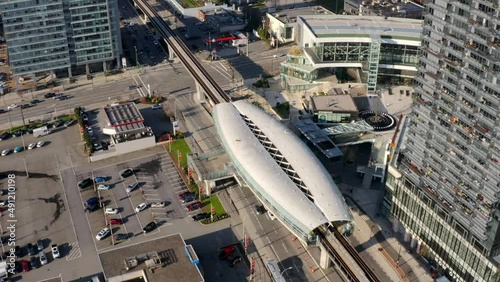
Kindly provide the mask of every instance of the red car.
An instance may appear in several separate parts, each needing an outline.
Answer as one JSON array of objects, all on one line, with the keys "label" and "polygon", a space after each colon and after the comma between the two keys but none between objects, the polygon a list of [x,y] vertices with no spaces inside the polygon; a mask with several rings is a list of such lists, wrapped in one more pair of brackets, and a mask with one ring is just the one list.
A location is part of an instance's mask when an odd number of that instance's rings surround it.
[{"label": "red car", "polygon": [[22,262],[22,268],[23,272],[29,272],[30,270],[30,263],[28,261],[24,260]]},{"label": "red car", "polygon": [[186,206],[187,211],[193,211],[202,207],[202,203],[197,201],[198,202],[195,202],[191,204]]},{"label": "red car", "polygon": [[184,199],[187,195],[193,194],[193,193],[189,191],[185,191],[187,192],[184,192],[178,195],[178,199],[180,200]]},{"label": "red car", "polygon": [[119,225],[123,224],[123,220],[121,219],[110,219],[109,224],[112,225]]},{"label": "red car", "polygon": [[234,245],[230,245],[223,248],[219,254],[219,259],[223,260],[228,258],[235,250],[235,246]]}]

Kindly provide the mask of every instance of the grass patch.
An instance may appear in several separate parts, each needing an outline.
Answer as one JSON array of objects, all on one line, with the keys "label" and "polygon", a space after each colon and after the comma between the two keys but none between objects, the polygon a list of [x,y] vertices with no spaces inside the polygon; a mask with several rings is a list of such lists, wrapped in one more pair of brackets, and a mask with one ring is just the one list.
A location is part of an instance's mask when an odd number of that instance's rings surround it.
[{"label": "grass patch", "polygon": [[182,2],[182,6],[185,8],[193,8],[202,6],[202,4],[198,2],[200,1],[194,0],[183,0]]},{"label": "grass patch", "polygon": [[176,162],[178,159],[178,153],[181,153],[182,156],[180,160],[180,166],[183,168],[187,167],[187,155],[191,153],[191,150],[185,139],[174,139],[173,143],[165,145],[168,150],[168,146],[170,146],[170,151]]},{"label": "grass patch", "polygon": [[288,102],[287,102],[285,103],[284,103],[276,105],[277,106],[273,108],[276,113],[282,118],[284,119],[288,119],[289,118],[290,110],[290,106]]},{"label": "grass patch", "polygon": [[202,202],[204,207],[203,206],[203,211],[209,213],[211,212],[211,206],[215,208],[215,213],[219,215],[224,214],[226,213],[217,195],[212,195],[211,197],[203,200]]}]

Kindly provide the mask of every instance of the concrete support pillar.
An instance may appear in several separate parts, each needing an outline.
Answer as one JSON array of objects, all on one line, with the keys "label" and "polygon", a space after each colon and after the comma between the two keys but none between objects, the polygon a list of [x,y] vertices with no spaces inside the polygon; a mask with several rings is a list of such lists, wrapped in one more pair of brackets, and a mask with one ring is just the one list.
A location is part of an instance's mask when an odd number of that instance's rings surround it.
[{"label": "concrete support pillar", "polygon": [[117,64],[117,69],[121,69],[122,67],[121,61],[120,57],[118,57],[116,58]]},{"label": "concrete support pillar", "polygon": [[417,244],[416,249],[416,253],[419,254],[420,254],[421,245],[422,245],[421,241],[418,241]]},{"label": "concrete support pillar", "polygon": [[417,239],[414,237],[412,237],[410,244],[410,246],[412,249],[416,247],[415,246],[417,245]]},{"label": "concrete support pillar", "polygon": [[175,59],[175,54],[172,47],[167,44],[168,59],[171,60]]},{"label": "concrete support pillar", "polygon": [[200,102],[203,101],[205,101],[204,92],[200,85],[196,82],[196,91],[197,97]]},{"label": "concrete support pillar", "polygon": [[107,70],[107,62],[105,61],[103,61],[103,72],[105,73]]},{"label": "concrete support pillar", "polygon": [[331,263],[331,261],[328,252],[323,246],[324,245],[320,245],[320,260],[319,264],[322,269],[326,269],[330,267]]},{"label": "concrete support pillar", "polygon": [[409,242],[412,238],[412,236],[406,229],[404,235],[404,240],[405,242]]},{"label": "concrete support pillar", "polygon": [[72,66],[68,67],[68,74],[69,78],[72,78],[72,71],[71,67]]},{"label": "concrete support pillar", "polygon": [[89,64],[86,64],[85,66],[86,70],[86,74],[89,75],[90,73],[90,68]]}]

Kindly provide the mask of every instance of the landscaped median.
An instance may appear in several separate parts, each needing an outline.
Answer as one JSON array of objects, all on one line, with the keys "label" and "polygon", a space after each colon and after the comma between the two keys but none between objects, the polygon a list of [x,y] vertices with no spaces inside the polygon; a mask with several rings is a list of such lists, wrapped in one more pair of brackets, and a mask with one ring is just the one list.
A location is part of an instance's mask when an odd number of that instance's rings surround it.
[{"label": "landscaped median", "polygon": [[163,145],[165,149],[169,154],[178,169],[181,176],[189,190],[197,195],[198,199],[201,191],[202,196],[201,197],[203,205],[202,211],[206,213],[213,213],[212,218],[201,221],[203,224],[207,224],[227,218],[229,216],[225,211],[217,195],[211,195],[209,198],[204,195],[205,190],[200,191],[199,185],[197,184],[192,175],[188,176],[187,156],[192,153],[189,147],[181,132],[175,137],[165,139],[171,141]]}]

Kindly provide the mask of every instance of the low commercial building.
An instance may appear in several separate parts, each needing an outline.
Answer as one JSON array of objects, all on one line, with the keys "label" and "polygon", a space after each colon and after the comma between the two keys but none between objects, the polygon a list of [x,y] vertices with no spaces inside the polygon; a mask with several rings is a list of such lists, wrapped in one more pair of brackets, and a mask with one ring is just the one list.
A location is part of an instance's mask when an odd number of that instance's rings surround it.
[{"label": "low commercial building", "polygon": [[188,282],[201,282],[205,281],[199,267],[199,260],[196,253],[191,245],[187,245],[180,234],[174,234],[153,240],[126,246],[99,253],[99,258],[106,281],[111,282],[134,281],[165,282],[165,281]]},{"label": "low commercial building", "polygon": [[344,94],[341,90],[341,94],[335,95],[311,95],[309,98],[309,111],[312,115],[315,122],[320,124],[323,123],[348,123],[358,119],[358,109],[355,104],[352,97],[348,94]]},{"label": "low commercial building", "polygon": [[98,116],[102,133],[110,137],[111,149],[103,152],[94,153],[91,157],[91,161],[95,161],[151,147],[155,146],[156,142],[155,137],[150,127],[146,127],[144,124],[144,119],[135,104],[131,102],[129,103],[118,104],[105,107],[103,109]]},{"label": "low commercial building", "polygon": [[198,16],[199,20],[203,22],[212,30],[219,33],[238,31],[244,29],[246,25],[246,22],[242,16],[232,10],[217,7],[217,8],[204,9],[198,11]]},{"label": "low commercial building", "polygon": [[413,19],[374,17],[376,16],[323,15],[297,17],[297,47],[290,50],[285,62],[281,64],[281,82],[285,89],[292,92],[306,90],[327,83],[343,83],[350,82],[366,84],[369,92],[375,92],[378,84],[411,84],[417,70],[419,49],[421,44],[422,21]]}]

